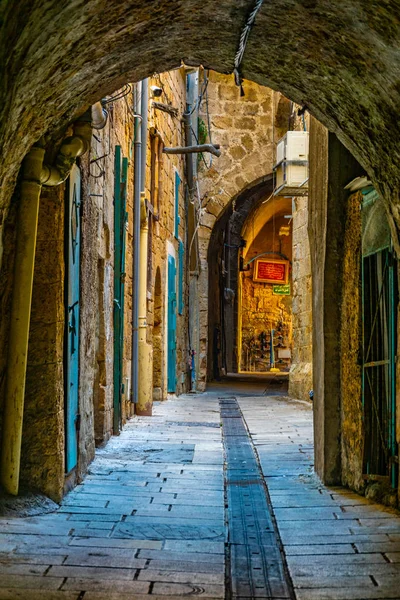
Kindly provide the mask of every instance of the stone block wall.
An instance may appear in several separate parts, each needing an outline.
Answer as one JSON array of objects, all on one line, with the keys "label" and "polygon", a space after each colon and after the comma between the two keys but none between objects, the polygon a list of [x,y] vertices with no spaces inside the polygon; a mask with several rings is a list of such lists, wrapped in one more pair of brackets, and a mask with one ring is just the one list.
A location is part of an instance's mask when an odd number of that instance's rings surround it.
[{"label": "stone block wall", "polygon": [[[200,201],[202,207],[201,224],[198,232],[200,272],[193,285],[198,291],[198,300],[194,315],[198,322],[200,340],[197,371],[197,389],[205,390],[207,375],[208,333],[208,304],[209,300],[208,281],[208,248],[213,227],[228,206],[242,191],[255,185],[272,172],[273,162],[273,129],[275,105],[280,95],[267,88],[248,81],[243,81],[244,96],[240,97],[240,90],[235,84],[233,75],[224,75],[209,71],[208,98],[204,96],[200,108],[199,121],[207,126],[210,121],[211,138],[206,141],[220,144],[222,155],[218,158],[205,155],[206,165],[200,160],[198,177]],[[203,77],[200,73],[200,84]]]},{"label": "stone block wall", "polygon": [[[187,213],[185,194],[185,160],[183,155],[173,155],[163,154],[160,165],[157,160],[154,185],[159,186],[155,217],[149,216],[151,251],[151,267],[147,270],[151,276],[148,282],[147,305],[147,341],[153,345],[153,394],[155,400],[162,400],[167,398],[167,285],[168,253],[174,254],[177,272],[176,281],[178,286],[179,272],[179,238],[183,243],[187,253],[186,223]],[[185,69],[181,68],[154,76],[149,81],[149,97],[148,126],[150,134],[147,139],[146,182],[146,199],[151,202],[152,179],[151,132],[159,134],[159,139],[165,147],[185,146],[182,117],[186,109],[186,78]],[[188,342],[187,303],[187,271],[185,258],[184,263],[183,284],[184,308],[182,316],[177,311],[176,352],[177,394],[187,391],[189,383],[187,373]],[[179,215],[178,238],[175,237],[175,173],[178,173],[181,183],[179,187]],[[177,109],[177,117],[155,107],[155,101]],[[163,89],[161,97],[151,97],[151,85]],[[158,181],[158,169],[162,170]]]},{"label": "stone block wall", "polygon": [[[107,441],[113,433],[113,405],[114,383],[113,365],[114,349],[113,321],[114,309],[114,254],[115,242],[114,219],[115,153],[116,145],[121,146],[121,155],[128,158],[127,195],[127,209],[132,215],[133,193],[133,163],[132,156],[133,124],[130,109],[132,99],[130,95],[106,105],[109,117],[106,127],[93,133],[90,151],[82,158],[82,237],[81,260],[80,379],[80,404],[81,420],[79,469],[81,474],[85,473],[88,463],[94,458],[94,447]],[[133,221],[130,217],[126,234],[126,288],[131,290],[132,272],[132,261],[131,256]],[[127,346],[131,337],[131,304],[129,300],[125,316],[124,338]],[[130,398],[123,397],[121,408],[122,424],[131,415]],[[130,366],[130,353],[125,352],[124,362]]]},{"label": "stone block wall", "polygon": [[309,400],[309,391],[313,388],[312,377],[312,293],[311,262],[308,232],[308,197],[297,197],[293,203],[293,268],[292,301],[293,344],[292,355],[292,365],[289,377],[289,395],[294,398]]},{"label": "stone block wall", "polygon": [[43,189],[40,202],[33,288],[25,395],[20,479],[21,487],[40,490],[56,501],[60,500],[63,494],[65,469],[64,438],[64,325],[65,321],[64,302],[64,188],[60,187],[51,189]]},{"label": "stone block wall", "polygon": [[342,461],[342,483],[359,491],[363,489],[365,483],[362,478],[363,470],[363,434],[362,387],[362,368],[360,362],[362,352],[361,265],[362,261],[361,250],[362,239],[361,212],[361,193],[351,195],[347,203],[344,245],[343,275],[344,281],[341,309],[340,345],[342,386],[341,395]]}]

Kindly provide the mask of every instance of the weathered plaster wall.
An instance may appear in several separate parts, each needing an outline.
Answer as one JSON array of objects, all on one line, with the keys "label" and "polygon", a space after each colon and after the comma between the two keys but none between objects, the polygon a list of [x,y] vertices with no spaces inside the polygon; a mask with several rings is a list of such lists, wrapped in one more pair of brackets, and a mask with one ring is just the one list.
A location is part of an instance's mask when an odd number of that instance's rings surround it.
[{"label": "weathered plaster wall", "polygon": [[342,441],[342,480],[343,484],[359,491],[364,487],[363,475],[363,426],[362,387],[362,368],[360,362],[362,351],[361,273],[361,194],[357,193],[350,196],[347,204],[344,243],[343,272],[344,281],[341,307],[340,338],[341,373],[341,419]]},{"label": "weathered plaster wall", "polygon": [[65,318],[64,307],[64,186],[50,190],[42,190],[40,203],[34,277],[25,396],[20,480],[22,487],[35,488],[43,492],[56,501],[60,500],[63,492],[65,464],[64,453],[64,325]]},{"label": "weathered plaster wall", "polygon": [[292,353],[292,365],[289,378],[289,393],[290,397],[309,400],[309,391],[313,388],[312,373],[312,286],[310,248],[308,234],[308,197],[297,197],[293,203],[293,272],[292,305],[293,338]]}]

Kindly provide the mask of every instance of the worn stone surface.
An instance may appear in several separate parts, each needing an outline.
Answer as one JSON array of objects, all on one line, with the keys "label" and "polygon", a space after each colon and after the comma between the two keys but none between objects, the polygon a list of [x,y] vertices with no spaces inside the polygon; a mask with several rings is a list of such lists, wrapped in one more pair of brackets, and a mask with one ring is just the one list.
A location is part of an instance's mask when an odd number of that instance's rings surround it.
[{"label": "worn stone surface", "polygon": [[43,492],[56,501],[61,500],[64,483],[64,371],[63,359],[64,337],[64,208],[62,199],[64,191],[62,187],[44,192],[41,197],[39,213],[29,341],[22,442],[21,469],[21,484]]},{"label": "worn stone surface", "polygon": [[360,174],[361,167],[335,136],[313,119],[310,130],[310,165],[309,220],[308,228],[310,243],[313,295],[313,372],[315,447],[316,451],[316,472],[328,483],[341,483],[341,446],[340,441],[341,405],[340,338],[339,333],[343,287],[347,284],[343,274],[344,239],[348,192],[344,188],[346,184]]},{"label": "worn stone surface", "polygon": [[[297,600],[341,600],[398,598],[400,575],[398,557],[395,550],[400,529],[400,517],[397,511],[386,509],[344,488],[327,487],[321,484],[313,469],[313,442],[312,409],[308,403],[273,398],[251,397],[237,398],[259,457],[286,557],[287,564]],[[393,549],[391,553],[387,544]]]},{"label": "worn stone surface", "polygon": [[[312,471],[312,410],[308,403],[290,400],[282,395],[265,396],[265,381],[218,384],[204,395],[189,395],[155,404],[153,418],[142,417],[130,420],[119,437],[114,437],[105,448],[99,449],[86,480],[65,497],[60,508],[51,514],[22,518],[8,516],[0,519],[0,599],[76,599],[83,596],[97,600],[152,597],[167,599],[197,595],[217,599],[225,596],[225,542],[229,540],[233,551],[232,565],[237,568],[239,586],[243,585],[243,560],[250,559],[256,571],[255,581],[263,579],[278,598],[286,597],[279,572],[272,521],[266,512],[266,498],[274,515],[297,599],[320,598],[339,600],[398,598],[400,542],[400,517],[396,511],[383,508],[348,490],[323,486]],[[225,510],[224,457],[220,421],[219,398],[229,402],[235,394],[249,432],[232,427],[225,437],[229,452],[227,470],[231,491],[228,502],[234,518],[243,517],[226,529]],[[262,565],[251,539],[252,515],[260,527],[256,535],[264,542],[268,557]],[[251,516],[247,509],[246,486],[234,484],[249,471],[257,474],[257,486],[251,474]],[[224,416],[234,416],[224,404]],[[266,497],[262,475],[269,488]]]},{"label": "worn stone surface", "polygon": [[342,428],[342,480],[344,484],[358,490],[363,489],[365,483],[362,478],[363,472],[363,439],[364,435],[363,426],[362,387],[362,368],[360,364],[360,358],[362,354],[362,311],[361,268],[362,263],[361,248],[361,207],[362,197],[359,192],[349,197],[346,213],[346,231],[344,241],[344,255],[343,272],[346,284],[343,288],[341,319],[341,379],[342,389],[341,394]]},{"label": "worn stone surface", "polygon": [[294,200],[293,213],[293,268],[296,269],[293,275],[292,304],[292,321],[293,329],[292,362],[289,379],[289,395],[294,398],[305,400],[309,399],[309,391],[313,388],[312,375],[312,290],[310,249],[308,235],[308,197],[299,197]]}]

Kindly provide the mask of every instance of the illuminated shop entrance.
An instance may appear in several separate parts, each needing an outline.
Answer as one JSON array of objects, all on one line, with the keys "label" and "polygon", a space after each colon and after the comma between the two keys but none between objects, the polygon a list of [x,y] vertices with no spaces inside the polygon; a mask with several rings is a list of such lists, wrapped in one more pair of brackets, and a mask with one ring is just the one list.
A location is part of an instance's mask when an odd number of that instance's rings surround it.
[{"label": "illuminated shop entrance", "polygon": [[239,372],[289,372],[292,358],[292,200],[288,198],[274,198],[267,201],[248,217],[243,228],[242,237],[245,241],[240,260],[239,285],[238,336]]}]

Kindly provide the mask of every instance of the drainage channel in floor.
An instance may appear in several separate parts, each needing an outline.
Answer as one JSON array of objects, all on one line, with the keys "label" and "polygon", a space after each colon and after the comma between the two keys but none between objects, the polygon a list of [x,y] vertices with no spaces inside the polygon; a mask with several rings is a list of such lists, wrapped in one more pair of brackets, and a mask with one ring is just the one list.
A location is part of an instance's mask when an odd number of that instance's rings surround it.
[{"label": "drainage channel in floor", "polygon": [[235,398],[220,398],[220,404],[225,456],[226,516],[228,528],[226,587],[226,599],[238,600],[253,599],[287,600],[295,598],[289,578],[278,534],[267,498],[267,491],[255,451],[247,430],[238,404]]}]

